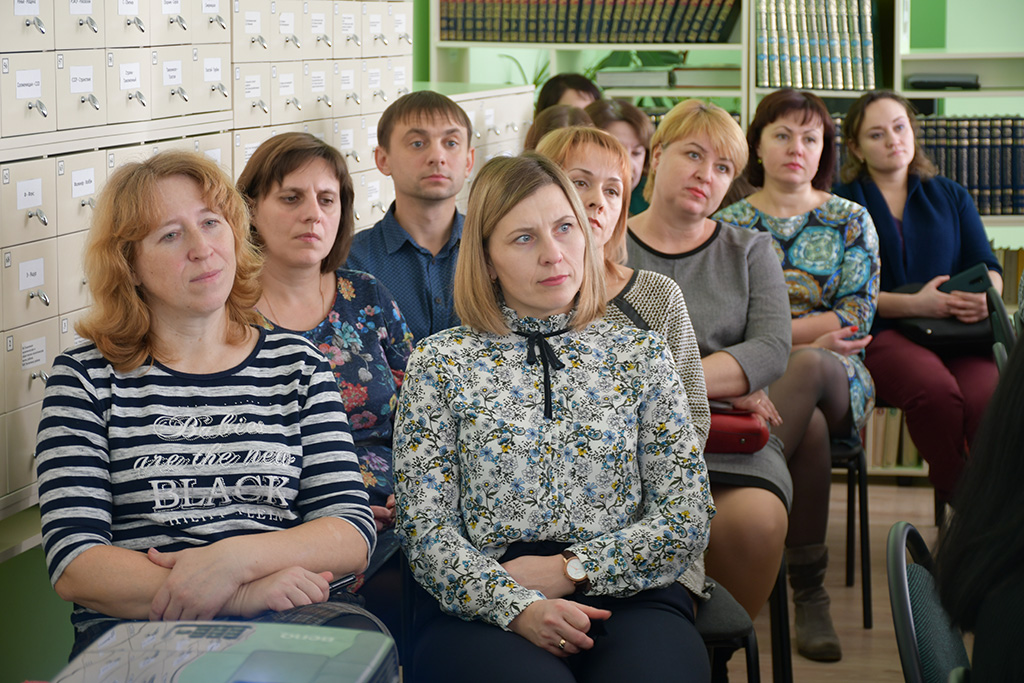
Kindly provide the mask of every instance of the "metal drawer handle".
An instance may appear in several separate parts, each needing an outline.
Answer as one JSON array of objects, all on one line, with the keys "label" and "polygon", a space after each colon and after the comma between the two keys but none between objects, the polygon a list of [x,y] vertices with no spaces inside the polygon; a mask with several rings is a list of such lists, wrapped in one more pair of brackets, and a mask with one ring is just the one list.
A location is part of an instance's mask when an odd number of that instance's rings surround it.
[{"label": "metal drawer handle", "polygon": [[316,37],[317,42],[321,42],[321,41],[325,43],[327,47],[332,47],[332,40],[327,34],[322,34]]},{"label": "metal drawer handle", "polygon": [[358,35],[352,34],[346,37],[346,42],[352,41],[357,47],[361,46],[361,41]]},{"label": "metal drawer handle", "polygon": [[374,41],[380,40],[385,46],[389,46],[389,42],[384,34],[376,34],[372,37]]},{"label": "metal drawer handle", "polygon": [[296,107],[297,110],[301,111],[302,109],[301,103],[297,97],[293,97],[285,100],[285,106],[292,104]]},{"label": "metal drawer handle", "polygon": [[219,25],[224,29],[227,30],[226,21],[219,15],[215,15],[209,19],[209,23],[211,24],[215,23]]},{"label": "metal drawer handle", "polygon": [[388,100],[385,92],[381,89],[373,90],[373,96],[381,98],[383,102],[387,102]]},{"label": "metal drawer handle", "polygon": [[407,41],[410,47],[413,43],[412,39],[408,33],[401,33],[398,37],[399,42],[403,40]]},{"label": "metal drawer handle", "polygon": [[48,296],[42,289],[35,291],[30,291],[28,295],[30,299],[38,297],[46,306],[50,306],[50,300]]},{"label": "metal drawer handle", "polygon": [[29,27],[34,26],[42,34],[46,35],[46,28],[44,24],[38,16],[31,19],[25,19],[25,26]]},{"label": "metal drawer handle", "polygon": [[294,44],[296,48],[301,49],[301,44],[297,36],[293,34],[285,38],[285,42],[286,44],[290,42]]},{"label": "metal drawer handle", "polygon": [[327,95],[321,95],[317,97],[317,102],[322,102],[327,105],[330,109],[333,105],[331,98]]},{"label": "metal drawer handle", "polygon": [[386,213],[386,211],[382,203],[378,201],[378,202],[373,203],[371,206],[371,213],[373,209],[378,209],[382,214]]},{"label": "metal drawer handle", "polygon": [[211,85],[211,92],[215,91],[219,91],[225,98],[229,97],[228,93],[226,89],[222,83],[218,83],[214,85]]},{"label": "metal drawer handle", "polygon": [[187,31],[188,27],[185,19],[181,15],[177,15],[169,19],[169,23],[172,25],[176,24],[180,26],[183,30]]},{"label": "metal drawer handle", "polygon": [[94,33],[98,34],[98,26],[96,22],[90,17],[86,17],[83,19],[79,19],[78,24],[80,26],[88,26]]},{"label": "metal drawer handle", "polygon": [[354,209],[353,212],[354,218],[356,221],[360,221],[361,217],[358,211]]},{"label": "metal drawer handle", "polygon": [[48,219],[45,214],[41,209],[35,209],[27,212],[27,218],[31,218],[35,217],[40,221],[43,226],[48,226]]},{"label": "metal drawer handle", "polygon": [[187,103],[190,100],[187,93],[182,86],[176,88],[172,88],[170,92],[171,96],[178,95]]},{"label": "metal drawer handle", "polygon": [[251,43],[257,43],[265,49],[269,49],[268,45],[266,41],[261,34],[251,38]]},{"label": "metal drawer handle", "polygon": [[397,90],[397,94],[399,97],[403,95],[407,94],[411,91],[407,88],[403,87]]},{"label": "metal drawer handle", "polygon": [[269,110],[267,106],[264,101],[260,99],[253,102],[251,106],[254,108],[259,108],[265,113],[269,114]]},{"label": "metal drawer handle", "polygon": [[94,197],[89,197],[89,198],[81,200],[80,206],[84,208],[87,206],[95,210],[95,205],[96,205]]},{"label": "metal drawer handle", "polygon": [[49,115],[46,107],[44,103],[40,100],[35,100],[34,102],[30,101],[27,105],[29,110],[35,109],[45,118]]},{"label": "metal drawer handle", "polygon": [[49,378],[49,374],[44,371],[41,371],[37,373],[35,372],[31,373],[30,378],[32,380],[38,379],[42,379],[45,383]]},{"label": "metal drawer handle", "polygon": [[513,122],[508,124],[507,123],[507,128],[510,128],[514,133],[518,133],[519,132],[519,128],[517,124]]},{"label": "metal drawer handle", "polygon": [[351,157],[356,163],[360,163],[361,160],[356,150],[349,150],[344,153],[344,157]]},{"label": "metal drawer handle", "polygon": [[492,133],[496,136],[500,136],[501,135],[501,131],[495,126],[490,126],[487,130]]},{"label": "metal drawer handle", "polygon": [[96,98],[94,94],[90,94],[81,96],[80,101],[82,103],[87,103],[87,102],[93,106],[95,110],[100,111],[100,104],[98,98]]},{"label": "metal drawer handle", "polygon": [[346,100],[352,99],[357,105],[362,104],[358,93],[353,92],[346,95]]},{"label": "metal drawer handle", "polygon": [[141,91],[136,91],[133,93],[129,93],[127,96],[128,100],[137,99],[142,106],[148,106],[145,98]]},{"label": "metal drawer handle", "polygon": [[130,27],[134,25],[140,32],[145,33],[146,29],[144,24],[140,18],[136,16],[130,19],[126,20],[126,25]]}]

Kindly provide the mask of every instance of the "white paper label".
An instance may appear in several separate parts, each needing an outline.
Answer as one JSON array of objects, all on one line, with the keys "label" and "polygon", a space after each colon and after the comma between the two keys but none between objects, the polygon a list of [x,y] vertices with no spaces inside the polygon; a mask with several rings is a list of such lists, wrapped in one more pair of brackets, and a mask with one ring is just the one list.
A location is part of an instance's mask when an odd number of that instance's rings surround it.
[{"label": "white paper label", "polygon": [[355,86],[355,70],[341,70],[339,76],[341,88],[345,90],[354,90]]},{"label": "white paper label", "polygon": [[215,148],[204,151],[204,155],[218,163],[222,162],[221,161],[221,148]]},{"label": "white paper label", "polygon": [[255,142],[253,143],[246,143],[244,150],[244,159],[246,163],[249,160],[261,143]]},{"label": "white paper label", "polygon": [[163,62],[163,85],[167,86],[172,85],[180,85],[182,81],[182,64],[180,60],[171,60]]},{"label": "white paper label", "polygon": [[295,31],[294,27],[295,25],[295,16],[293,12],[283,12],[279,17],[279,32],[282,34],[293,34]]},{"label": "white paper label", "polygon": [[120,90],[127,90],[139,87],[140,83],[140,63],[123,63],[119,65],[120,83]]},{"label": "white paper label", "polygon": [[220,82],[222,79],[222,60],[219,58],[204,58],[203,63],[204,82]]},{"label": "white paper label", "polygon": [[341,31],[347,36],[355,33],[356,21],[356,15],[352,14],[341,14]]},{"label": "white paper label", "polygon": [[162,12],[164,15],[179,14],[181,13],[181,0],[161,0]]},{"label": "white paper label", "polygon": [[381,76],[382,73],[380,68],[372,68],[368,70],[367,82],[369,88],[380,88],[382,79]]},{"label": "white paper label", "polygon": [[39,0],[15,0],[14,5],[14,16],[37,16],[39,13]]},{"label": "white paper label", "polygon": [[344,129],[339,131],[339,145],[342,150],[350,150],[354,148],[354,129]]},{"label": "white paper label", "polygon": [[83,169],[72,171],[71,177],[72,187],[72,197],[77,198],[89,195],[94,194],[96,189],[95,182],[95,169],[91,167]]},{"label": "white paper label", "polygon": [[121,15],[137,15],[139,12],[139,0],[117,0],[118,14]]},{"label": "white paper label", "polygon": [[326,34],[326,25],[327,27],[326,15],[322,13],[312,13],[310,19],[310,24],[311,32],[316,35]]},{"label": "white paper label", "polygon": [[400,34],[403,33],[407,33],[407,18],[405,13],[401,13],[394,16],[394,22],[395,32]]},{"label": "white paper label", "polygon": [[201,12],[204,14],[220,14],[220,0],[202,0],[202,8]]},{"label": "white paper label", "polygon": [[326,91],[327,75],[325,71],[313,71],[310,75],[310,85],[312,93],[322,93]]},{"label": "white paper label", "polygon": [[19,263],[19,289],[23,291],[30,288],[40,286],[44,284],[44,258],[38,258]]},{"label": "white paper label", "polygon": [[367,128],[367,135],[368,145],[370,149],[376,148],[378,143],[377,140],[377,125],[372,125]]},{"label": "white paper label", "polygon": [[484,115],[485,125],[489,128],[495,125],[495,109],[484,109]]},{"label": "white paper label", "polygon": [[22,370],[27,370],[44,364],[46,359],[46,337],[42,337],[35,339],[26,341],[21,344],[21,366]]},{"label": "white paper label", "polygon": [[381,196],[381,191],[380,181],[372,181],[367,183],[367,198],[371,203],[379,200]]},{"label": "white paper label", "polygon": [[279,78],[279,96],[290,96],[295,94],[295,74],[293,73],[282,73]]},{"label": "white paper label", "polygon": [[406,66],[396,66],[393,70],[394,85],[399,86],[406,86]]},{"label": "white paper label", "polygon": [[71,66],[69,70],[70,78],[70,93],[77,94],[90,93],[94,90],[93,75],[93,67],[90,65],[82,66]]},{"label": "white paper label", "polygon": [[17,210],[25,210],[41,206],[43,202],[42,195],[42,178],[36,178],[18,182],[16,186],[17,198]]},{"label": "white paper label", "polygon": [[88,15],[92,14],[92,0],[69,0],[69,13],[72,15]]},{"label": "white paper label", "polygon": [[372,34],[379,34],[383,32],[383,22],[381,14],[370,14],[368,20],[368,28]]},{"label": "white paper label", "polygon": [[42,97],[42,70],[38,69],[33,69],[29,70],[19,70],[15,72],[16,82],[16,99],[22,99]]},{"label": "white paper label", "polygon": [[245,34],[259,34],[261,31],[261,12],[251,12],[247,11],[244,16]]},{"label": "white paper label", "polygon": [[262,97],[261,80],[261,75],[246,75],[244,83],[244,95],[246,99],[258,98]]}]

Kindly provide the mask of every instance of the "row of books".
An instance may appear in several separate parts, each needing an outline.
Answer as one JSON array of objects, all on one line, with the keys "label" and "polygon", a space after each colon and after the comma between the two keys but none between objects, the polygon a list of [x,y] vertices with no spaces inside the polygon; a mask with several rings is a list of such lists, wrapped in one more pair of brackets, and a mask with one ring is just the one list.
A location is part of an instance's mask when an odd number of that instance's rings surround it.
[{"label": "row of books", "polygon": [[595,83],[602,88],[652,87],[657,88],[741,88],[741,68],[735,65],[703,65],[698,66],[656,67],[607,67],[595,73]]},{"label": "row of books", "polygon": [[[981,215],[1024,215],[1024,117],[1015,116],[978,118],[972,117],[945,117],[925,116],[919,118],[922,131],[921,144],[938,168],[940,174],[964,186],[970,193]],[[836,142],[837,148],[836,178],[847,153],[845,142],[840,134],[843,116],[833,115],[837,128]]]},{"label": "row of books", "polygon": [[870,90],[875,88],[875,58],[872,31],[872,0],[757,0],[755,26],[756,64],[756,82],[759,87],[786,87],[833,90]]},{"label": "row of books", "polygon": [[902,411],[896,408],[888,407],[882,408],[876,407],[866,422],[863,439],[867,463],[870,468],[920,468],[922,464],[920,454],[910,437]]},{"label": "row of books", "polygon": [[440,0],[440,40],[560,43],[713,43],[727,41],[740,14],[740,0]]}]

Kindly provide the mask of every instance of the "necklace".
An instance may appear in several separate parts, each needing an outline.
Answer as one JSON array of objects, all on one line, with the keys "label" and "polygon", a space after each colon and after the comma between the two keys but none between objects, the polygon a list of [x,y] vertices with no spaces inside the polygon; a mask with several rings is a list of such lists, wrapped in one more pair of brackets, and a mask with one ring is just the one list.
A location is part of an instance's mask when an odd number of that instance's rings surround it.
[{"label": "necklace", "polygon": [[[317,323],[321,320],[325,319],[333,305],[333,298],[328,304],[328,298],[324,288],[325,276],[321,275],[318,282],[318,290],[320,297],[321,306]],[[282,319],[278,317],[267,291],[263,291],[263,299],[267,306],[267,311],[270,315],[265,317],[278,326],[291,328],[283,324]],[[327,290],[332,289],[328,285]]]}]

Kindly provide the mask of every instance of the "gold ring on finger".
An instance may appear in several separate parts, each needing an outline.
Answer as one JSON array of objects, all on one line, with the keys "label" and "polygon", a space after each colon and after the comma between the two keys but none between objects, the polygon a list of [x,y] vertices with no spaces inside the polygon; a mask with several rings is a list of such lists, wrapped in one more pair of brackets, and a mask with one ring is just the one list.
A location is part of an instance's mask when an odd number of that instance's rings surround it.
[{"label": "gold ring on finger", "polygon": [[561,650],[565,650],[566,640],[563,638],[559,640],[558,647]]}]

